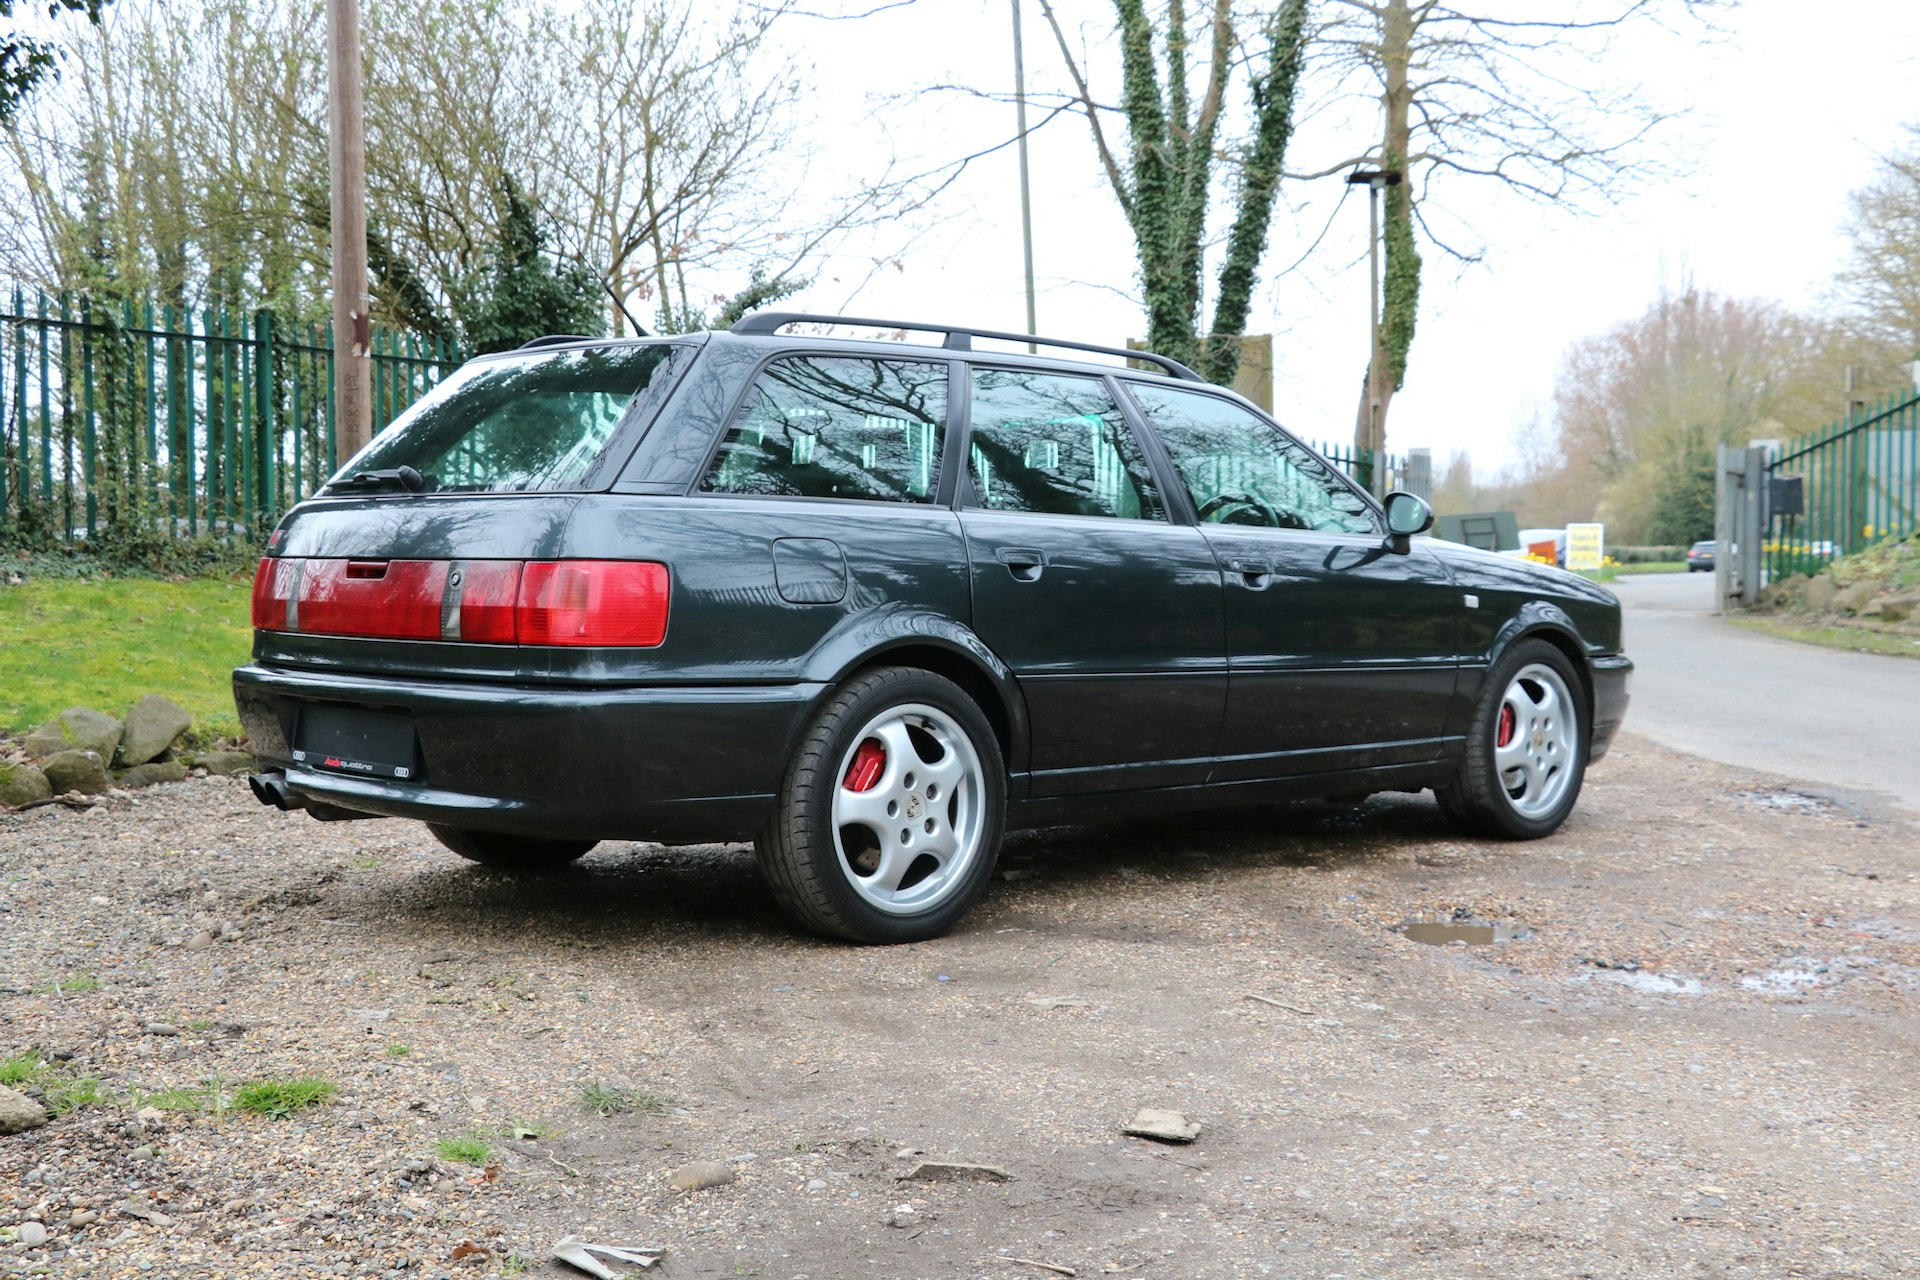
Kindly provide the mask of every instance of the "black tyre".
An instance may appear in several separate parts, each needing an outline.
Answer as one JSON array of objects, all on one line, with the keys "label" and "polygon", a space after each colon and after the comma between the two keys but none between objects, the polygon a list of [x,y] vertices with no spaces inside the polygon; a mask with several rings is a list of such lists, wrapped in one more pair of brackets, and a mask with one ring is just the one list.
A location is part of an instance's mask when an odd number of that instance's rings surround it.
[{"label": "black tyre", "polygon": [[1452,783],[1435,789],[1442,810],[1455,826],[1474,835],[1531,840],[1549,835],[1560,826],[1576,802],[1583,782],[1589,737],[1588,714],[1578,675],[1563,652],[1543,640],[1524,640],[1512,647],[1493,666],[1469,728],[1464,753]]},{"label": "black tyre", "polygon": [[524,874],[535,874],[559,870],[588,853],[599,842],[591,840],[557,840],[481,831],[428,822],[428,830],[443,846],[469,860],[499,870]]},{"label": "black tyre", "polygon": [[954,683],[920,669],[881,668],[855,677],[832,696],[808,728],[784,774],[773,819],[755,844],[759,862],[777,902],[802,925],[822,934],[863,943],[900,943],[926,940],[945,932],[964,914],[991,877],[1003,835],[1006,791],[1005,763],[991,727],[977,705]]}]

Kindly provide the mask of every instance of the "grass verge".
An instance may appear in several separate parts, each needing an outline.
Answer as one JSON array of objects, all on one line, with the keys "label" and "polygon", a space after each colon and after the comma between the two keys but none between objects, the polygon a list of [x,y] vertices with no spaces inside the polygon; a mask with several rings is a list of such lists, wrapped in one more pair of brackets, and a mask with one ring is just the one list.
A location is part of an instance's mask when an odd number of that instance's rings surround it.
[{"label": "grass verge", "polygon": [[158,692],[191,713],[196,731],[228,737],[240,733],[231,695],[231,669],[245,662],[250,652],[250,585],[242,578],[175,581],[117,578],[82,580],[33,580],[14,586],[0,585],[0,731],[25,732],[71,707],[84,706],[118,717],[143,696]]},{"label": "grass verge", "polygon": [[1809,623],[1785,617],[1748,617],[1730,618],[1734,625],[1753,631],[1801,643],[1832,649],[1920,658],[1920,638],[1837,623]]}]

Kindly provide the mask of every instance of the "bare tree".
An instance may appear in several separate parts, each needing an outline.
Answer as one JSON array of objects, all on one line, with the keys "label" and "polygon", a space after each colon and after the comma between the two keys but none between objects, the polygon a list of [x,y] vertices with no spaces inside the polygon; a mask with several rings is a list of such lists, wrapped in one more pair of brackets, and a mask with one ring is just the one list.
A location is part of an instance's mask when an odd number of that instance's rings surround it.
[{"label": "bare tree", "polygon": [[1845,290],[1844,305],[1884,340],[1920,358],[1920,126],[1909,126],[1907,148],[1884,158],[1873,180],[1850,196],[1849,256],[1840,278]]},{"label": "bare tree", "polygon": [[[1075,52],[1051,0],[1040,0],[1075,89],[1071,99],[1088,121],[1099,160],[1135,238],[1151,348],[1189,363],[1214,382],[1231,383],[1240,361],[1240,346],[1284,164],[1302,56],[1308,0],[1284,0],[1258,23],[1255,47],[1243,48],[1230,0],[1212,0],[1210,12],[1189,24],[1185,0],[1171,0],[1158,26],[1142,0],[1112,0],[1120,32],[1121,105],[1103,104],[1094,98],[1088,54]],[[1203,323],[1201,291],[1211,212],[1217,201],[1232,207],[1210,323]],[[1245,69],[1250,100],[1246,137],[1228,143],[1220,137],[1236,69]],[[1107,121],[1117,115],[1126,128],[1125,164],[1108,137]]]},{"label": "bare tree", "polygon": [[1377,142],[1292,176],[1318,178],[1358,169],[1399,173],[1402,181],[1385,189],[1383,289],[1356,418],[1356,444],[1363,449],[1384,450],[1389,404],[1403,384],[1417,323],[1423,266],[1419,245],[1422,240],[1465,262],[1482,253],[1466,226],[1442,236],[1432,214],[1475,180],[1537,201],[1575,205],[1609,196],[1660,164],[1648,140],[1669,114],[1600,72],[1615,38],[1630,28],[1686,21],[1699,28],[1702,12],[1735,0],[1543,0],[1502,11],[1487,3],[1453,5],[1434,0],[1327,0],[1328,19],[1314,35],[1314,75],[1326,99],[1377,98],[1380,124]]},{"label": "bare tree", "polygon": [[[866,174],[811,167],[800,70],[768,39],[774,23],[792,18],[784,2],[716,16],[691,0],[478,0],[370,0],[365,9],[371,267],[379,316],[430,333],[449,332],[476,310],[501,233],[503,180],[537,204],[548,243],[661,328],[698,327],[721,304],[778,298],[804,280],[845,240],[886,226],[923,204],[938,179],[899,178],[882,156]],[[76,46],[70,80],[36,99],[0,137],[0,271],[53,288],[89,286],[177,301],[307,312],[322,294],[329,236],[320,0],[119,0],[100,31]]]},{"label": "bare tree", "polygon": [[1802,315],[1770,302],[1736,299],[1690,289],[1659,298],[1642,316],[1574,345],[1565,359],[1556,390],[1553,465],[1565,482],[1555,486],[1571,500],[1589,505],[1567,515],[1597,514],[1609,524],[1611,541],[1677,543],[1711,536],[1713,491],[1711,469],[1714,446],[1761,436],[1787,436],[1814,429],[1839,416],[1845,368],[1865,369],[1871,394],[1898,382],[1897,352],[1834,322]]}]

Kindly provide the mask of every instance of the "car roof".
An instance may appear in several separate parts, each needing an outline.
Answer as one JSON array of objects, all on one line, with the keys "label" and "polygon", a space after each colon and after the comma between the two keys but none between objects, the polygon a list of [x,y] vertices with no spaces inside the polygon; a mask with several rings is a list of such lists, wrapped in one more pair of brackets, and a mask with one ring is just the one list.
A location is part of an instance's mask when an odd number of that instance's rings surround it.
[{"label": "car roof", "polygon": [[[1004,331],[920,321],[894,321],[810,313],[763,311],[747,316],[730,330],[709,330],[686,334],[609,337],[550,335],[534,339],[513,350],[476,358],[595,346],[636,345],[667,342],[705,346],[709,343],[779,346],[830,344],[854,354],[899,356],[903,351],[941,359],[972,357],[1052,369],[1067,368],[1095,375],[1114,373],[1173,383],[1192,383],[1217,391],[1232,391],[1208,382],[1181,362],[1154,352]],[[794,324],[853,326],[880,329],[889,334],[928,333],[942,335],[939,342],[921,342],[888,336],[863,337],[832,334],[779,332]],[[1067,355],[973,346],[974,338],[1110,356],[1125,363],[1118,365]]]}]

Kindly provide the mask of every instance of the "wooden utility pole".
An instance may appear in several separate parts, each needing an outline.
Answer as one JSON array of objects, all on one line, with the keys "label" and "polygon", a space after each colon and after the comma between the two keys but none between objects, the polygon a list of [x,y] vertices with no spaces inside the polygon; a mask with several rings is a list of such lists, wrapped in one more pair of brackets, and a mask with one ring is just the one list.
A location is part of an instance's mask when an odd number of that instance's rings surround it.
[{"label": "wooden utility pole", "polygon": [[359,29],[359,0],[328,0],[329,33],[328,37],[333,315],[336,465],[343,464],[367,443],[371,436],[370,315],[367,268],[363,99]]},{"label": "wooden utility pole", "polygon": [[[1028,334],[1037,334],[1036,302],[1029,174],[1028,135],[1020,6],[1019,0],[1012,0],[1013,40],[1021,215],[1025,273],[1026,325]],[[1036,351],[1035,344],[1029,343],[1029,352]]]}]

